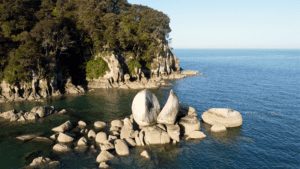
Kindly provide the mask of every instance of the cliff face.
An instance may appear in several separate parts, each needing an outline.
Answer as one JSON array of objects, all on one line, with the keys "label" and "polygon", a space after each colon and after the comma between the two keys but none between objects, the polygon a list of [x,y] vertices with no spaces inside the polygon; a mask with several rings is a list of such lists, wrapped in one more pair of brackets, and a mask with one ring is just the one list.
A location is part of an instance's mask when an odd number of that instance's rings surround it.
[{"label": "cliff face", "polygon": [[173,54],[168,45],[162,45],[162,52],[157,54],[156,56],[149,65],[149,67],[135,67],[133,72],[128,71],[129,64],[128,63],[129,58],[124,57],[124,55],[120,54],[112,53],[104,55],[99,54],[94,58],[102,58],[107,64],[109,68],[103,76],[96,78],[92,79],[88,79],[88,88],[116,88],[129,89],[152,88],[156,88],[162,86],[167,85],[166,79],[176,79],[185,77],[185,75],[182,75],[180,71],[179,59]]}]

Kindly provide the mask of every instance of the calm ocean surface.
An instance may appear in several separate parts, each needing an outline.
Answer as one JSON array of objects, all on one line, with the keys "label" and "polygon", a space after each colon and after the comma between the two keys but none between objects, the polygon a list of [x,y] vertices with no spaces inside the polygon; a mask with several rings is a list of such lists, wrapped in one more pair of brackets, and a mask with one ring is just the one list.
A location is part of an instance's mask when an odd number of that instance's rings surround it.
[{"label": "calm ocean surface", "polygon": [[[173,82],[173,86],[154,90],[163,105],[170,89],[174,89],[183,104],[187,104],[196,108],[200,118],[202,112],[212,107],[226,107],[235,109],[241,112],[243,117],[243,124],[241,128],[229,129],[225,134],[213,134],[209,132],[209,126],[201,122],[201,128],[208,137],[200,141],[182,141],[179,145],[156,146],[146,148],[149,152],[151,157],[150,161],[142,159],[139,155],[141,149],[137,148],[131,149],[131,155],[127,157],[116,158],[110,163],[112,168],[173,168],[189,169],[196,168],[231,168],[274,168],[295,169],[300,168],[300,50],[174,50],[180,59],[182,68],[198,70],[204,75],[184,79]],[[22,143],[15,140],[15,136],[22,134],[39,132],[47,136],[51,135],[50,129],[68,119],[75,120],[82,119],[88,122],[99,120],[108,121],[126,116],[130,114],[131,101],[137,91],[111,90],[97,90],[86,95],[80,96],[70,96],[57,99],[49,100],[48,104],[61,108],[66,108],[71,112],[67,115],[50,117],[36,123],[23,125],[19,124],[9,124],[5,122],[0,122],[0,169],[13,169],[20,168],[26,164],[36,155],[46,155],[61,161],[64,169],[74,169],[97,168],[95,161],[97,154],[89,153],[73,153],[58,156],[50,151],[51,147],[47,144],[28,142]],[[41,103],[27,103],[0,104],[0,112],[14,107],[18,109],[29,109],[33,106]]]}]

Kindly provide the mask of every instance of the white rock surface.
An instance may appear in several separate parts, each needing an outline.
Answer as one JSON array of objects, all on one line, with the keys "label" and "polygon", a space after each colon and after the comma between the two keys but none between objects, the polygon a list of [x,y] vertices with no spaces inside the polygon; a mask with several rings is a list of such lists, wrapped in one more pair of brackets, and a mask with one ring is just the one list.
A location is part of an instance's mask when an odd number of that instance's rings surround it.
[{"label": "white rock surface", "polygon": [[80,146],[87,146],[88,141],[87,140],[85,137],[82,137],[78,140],[77,145]]},{"label": "white rock surface", "polygon": [[57,145],[56,143],[53,147],[53,150],[56,152],[61,152],[62,153],[71,151],[71,149],[66,145],[59,143]]},{"label": "white rock surface", "polygon": [[119,128],[123,127],[123,122],[122,121],[117,119],[118,120],[115,120],[111,121],[111,126],[118,127]]},{"label": "white rock surface", "polygon": [[106,123],[101,121],[98,121],[94,122],[94,125],[95,129],[100,130],[106,127]]},{"label": "white rock surface", "polygon": [[145,90],[140,91],[134,98],[132,104],[132,111],[133,117],[136,123],[140,126],[148,126],[156,123],[157,117],[160,110],[160,106],[158,100],[156,96],[148,90],[145,89]]},{"label": "white rock surface", "polygon": [[52,129],[52,131],[57,132],[64,132],[71,129],[72,127],[72,125],[70,121],[66,121],[66,122]]},{"label": "white rock surface", "polygon": [[[167,132],[156,126],[150,126],[142,129],[142,132],[143,130],[145,134],[144,139],[144,140],[147,145],[162,144],[166,144],[170,143],[171,140],[170,137]],[[142,140],[141,137],[140,140]]]},{"label": "white rock surface", "polygon": [[235,110],[230,109],[226,108],[211,108],[203,113],[202,116],[203,121],[208,124],[212,125],[217,124],[221,124],[223,125],[227,128],[232,127],[237,127],[242,125],[242,118],[241,113]]},{"label": "white rock surface", "polygon": [[63,133],[59,133],[57,140],[58,142],[63,143],[71,143],[74,139],[74,138],[68,135]]},{"label": "white rock surface", "polygon": [[225,126],[221,124],[216,124],[212,125],[211,129],[210,127],[211,132],[216,132],[214,133],[221,132],[225,132],[227,130]]},{"label": "white rock surface", "polygon": [[148,159],[150,159],[150,157],[149,153],[145,150],[143,150],[140,155],[145,158]]},{"label": "white rock surface", "polygon": [[89,130],[88,134],[88,138],[90,138],[91,139],[96,137],[96,135],[95,131],[91,129],[92,130]]},{"label": "white rock surface", "polygon": [[199,131],[193,131],[189,133],[186,139],[188,140],[191,139],[202,139],[206,137],[206,136],[203,132]]},{"label": "white rock surface", "polygon": [[95,140],[97,143],[105,143],[107,140],[107,134],[104,132],[101,132],[97,133]]},{"label": "white rock surface", "polygon": [[176,120],[178,112],[179,112],[179,102],[178,98],[175,93],[171,90],[167,101],[161,112],[159,114],[157,120],[158,123],[167,124],[174,124]]},{"label": "white rock surface", "polygon": [[105,162],[106,162],[113,159],[114,158],[114,154],[113,156],[110,152],[106,151],[101,151],[99,155],[97,156],[96,160],[98,163]]},{"label": "white rock surface", "polygon": [[121,139],[117,139],[116,141],[115,139],[115,149],[117,154],[121,156],[124,156],[129,155],[129,149],[125,141]]}]

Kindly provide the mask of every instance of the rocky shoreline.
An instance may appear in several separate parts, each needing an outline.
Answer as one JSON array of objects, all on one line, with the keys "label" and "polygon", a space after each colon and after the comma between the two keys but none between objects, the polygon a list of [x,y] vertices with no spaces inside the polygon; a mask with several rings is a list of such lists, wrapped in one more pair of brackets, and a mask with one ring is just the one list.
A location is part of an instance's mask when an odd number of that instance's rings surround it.
[{"label": "rocky shoreline", "polygon": [[157,77],[153,77],[148,79],[142,75],[139,79],[134,80],[130,80],[130,77],[126,78],[122,81],[113,83],[109,80],[105,78],[101,78],[97,80],[89,81],[87,88],[79,85],[77,86],[72,83],[70,78],[68,79],[64,87],[64,93],[63,93],[44,79],[38,80],[33,80],[31,85],[25,83],[23,86],[17,85],[10,85],[4,81],[0,84],[0,103],[10,102],[27,101],[35,101],[42,102],[45,98],[56,97],[64,95],[78,95],[83,94],[91,90],[96,89],[107,89],[111,88],[126,89],[149,89],[158,88],[166,86],[170,86],[169,80],[175,80],[193,76],[199,75],[199,71],[187,70],[182,70],[184,71],[175,72]]},{"label": "rocky shoreline", "polygon": [[[141,90],[134,98],[132,102],[132,114],[124,119],[117,119],[109,122],[97,121],[89,124],[81,120],[75,123],[68,121],[52,129],[53,134],[49,137],[43,137],[39,134],[32,134],[19,136],[15,138],[24,142],[31,140],[37,141],[47,141],[55,154],[64,154],[72,151],[81,152],[91,151],[98,154],[95,160],[95,164],[97,163],[100,168],[108,168],[110,159],[111,160],[116,156],[126,156],[130,154],[130,149],[137,147],[141,147],[140,156],[146,159],[152,159],[147,150],[142,147],[154,145],[177,144],[183,140],[199,139],[203,139],[207,136],[200,129],[200,119],[195,108],[191,107],[186,107],[179,104],[179,100],[175,93],[171,90],[167,101],[163,108],[161,108],[156,96],[148,90]],[[242,125],[242,117],[240,113],[234,110],[223,108],[213,108],[206,111],[202,115],[202,121],[212,126],[210,132],[226,132],[226,128],[237,127]],[[26,168],[60,168],[60,162],[46,157],[36,157]],[[57,113],[47,113],[48,107],[37,107],[29,111],[33,114],[35,112],[37,116],[43,113],[45,118],[47,114],[60,114],[52,109],[50,110]],[[66,112],[65,109],[59,112]]]}]

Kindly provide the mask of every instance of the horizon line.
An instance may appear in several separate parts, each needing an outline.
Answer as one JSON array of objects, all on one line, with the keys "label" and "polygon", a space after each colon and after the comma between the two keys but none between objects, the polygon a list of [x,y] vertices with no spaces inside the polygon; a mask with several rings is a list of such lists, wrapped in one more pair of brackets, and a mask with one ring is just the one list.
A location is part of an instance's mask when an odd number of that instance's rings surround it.
[{"label": "horizon line", "polygon": [[183,47],[178,48],[172,47],[172,49],[177,50],[300,50],[300,48],[237,48],[239,47],[235,48],[181,48]]}]

